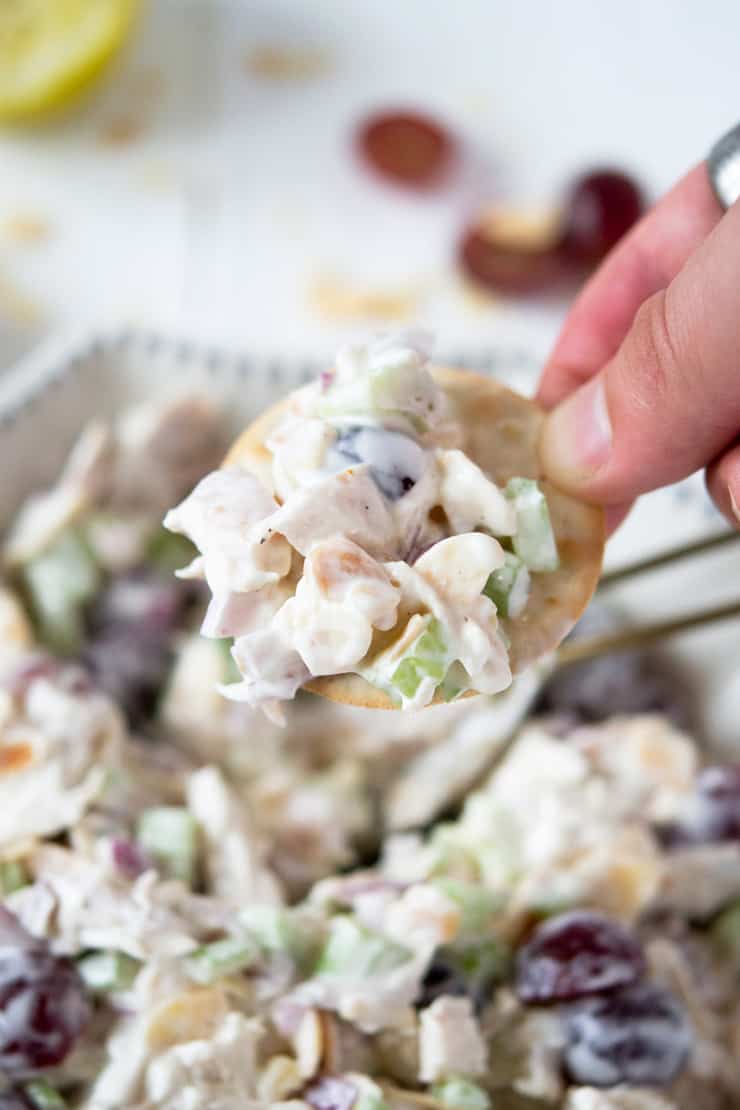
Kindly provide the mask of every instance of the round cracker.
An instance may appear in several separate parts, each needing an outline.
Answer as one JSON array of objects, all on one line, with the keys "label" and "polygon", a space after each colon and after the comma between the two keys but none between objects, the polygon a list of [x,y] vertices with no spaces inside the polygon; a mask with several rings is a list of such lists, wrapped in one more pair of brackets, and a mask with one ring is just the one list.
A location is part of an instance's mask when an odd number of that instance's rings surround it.
[{"label": "round cracker", "polygon": [[[509,652],[512,673],[516,674],[556,648],[577,622],[592,597],[600,576],[605,539],[604,511],[578,500],[558,489],[546,479],[540,464],[538,448],[544,413],[535,403],[486,376],[463,370],[435,367],[430,372],[445,391],[465,437],[460,447],[500,488],[505,486],[510,478],[519,476],[537,480],[546,498],[560,559],[559,568],[554,572],[532,575],[530,596],[524,613],[513,622],[503,618],[501,624],[510,641]],[[293,394],[270,407],[245,430],[230,450],[224,465],[244,465],[270,487],[271,454],[264,445],[272,429],[287,416],[295,403]],[[307,685],[308,690],[335,701],[368,708],[395,709],[399,706],[384,692],[353,673],[317,678]]]}]

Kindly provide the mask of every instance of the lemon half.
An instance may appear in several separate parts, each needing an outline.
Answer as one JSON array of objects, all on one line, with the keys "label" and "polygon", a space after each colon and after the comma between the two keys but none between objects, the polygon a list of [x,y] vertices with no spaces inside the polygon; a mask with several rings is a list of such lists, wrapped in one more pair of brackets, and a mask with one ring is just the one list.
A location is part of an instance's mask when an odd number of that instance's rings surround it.
[{"label": "lemon half", "polygon": [[98,75],[126,39],[140,0],[0,0],[0,121],[21,121],[44,115],[66,106]]}]

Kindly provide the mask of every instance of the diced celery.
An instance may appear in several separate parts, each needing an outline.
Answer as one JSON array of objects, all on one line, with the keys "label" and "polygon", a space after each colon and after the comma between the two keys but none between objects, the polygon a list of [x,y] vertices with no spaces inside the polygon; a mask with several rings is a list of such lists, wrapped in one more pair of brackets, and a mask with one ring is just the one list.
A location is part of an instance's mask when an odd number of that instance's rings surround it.
[{"label": "diced celery", "polygon": [[255,964],[259,958],[259,949],[256,943],[246,936],[231,936],[205,945],[195,950],[186,957],[184,963],[187,974],[194,981],[203,985],[209,985],[221,978],[247,969]]},{"label": "diced celery", "polygon": [[104,993],[125,990],[132,985],[140,969],[141,965],[139,961],[122,952],[113,950],[94,952],[81,958],[77,964],[80,973],[89,990]]},{"label": "diced celery", "polygon": [[199,835],[197,823],[192,815],[185,808],[170,806],[147,809],[139,818],[137,829],[137,839],[146,854],[158,864],[167,875],[180,879],[189,885],[193,884],[197,875],[199,850]]},{"label": "diced celery", "polygon": [[443,877],[434,880],[434,885],[459,908],[461,915],[460,936],[477,936],[490,933],[492,918],[502,907],[502,899],[481,885],[452,878]]},{"label": "diced celery", "polygon": [[168,573],[172,573],[185,567],[194,559],[197,554],[196,548],[185,536],[171,532],[160,526],[154,533],[147,544],[146,555],[147,560],[156,567]]},{"label": "diced celery", "polygon": [[337,421],[342,420],[348,423],[371,415],[374,407],[370,395],[368,379],[359,379],[340,384],[334,383],[317,399],[316,409],[317,415],[327,421]]},{"label": "diced celery", "polygon": [[530,570],[537,572],[547,572],[557,570],[559,563],[558,554],[546,499],[535,480],[515,477],[508,482],[505,492],[507,498],[513,502],[516,510],[517,526],[513,541],[514,551]]},{"label": "diced celery", "polygon": [[503,618],[517,618],[524,608],[528,598],[530,581],[528,571],[522,559],[514,553],[506,552],[503,565],[490,575],[482,592],[495,604],[499,616]]},{"label": "diced celery", "polygon": [[423,434],[439,419],[442,401],[440,391],[429,372],[422,365],[413,365],[404,354],[400,362],[389,356],[389,360],[366,373],[348,378],[338,375],[317,400],[316,409],[318,416],[335,423],[369,420],[395,428],[413,436]]},{"label": "diced celery", "polygon": [[379,413],[381,419],[405,420],[416,435],[427,431],[438,411],[438,390],[428,371],[421,367],[413,368],[407,365],[403,367],[387,365],[372,372],[369,383],[369,391],[373,409]]},{"label": "diced celery", "polygon": [[66,1110],[68,1103],[49,1083],[42,1079],[34,1079],[24,1084],[24,1092],[35,1110]]},{"label": "diced celery", "polygon": [[241,681],[242,676],[235,661],[231,652],[233,644],[233,638],[225,638],[212,641],[221,654],[222,666],[222,683],[229,684]]},{"label": "diced celery", "polygon": [[723,910],[714,920],[711,931],[713,939],[722,957],[736,969],[740,969],[740,899]]},{"label": "diced celery", "polygon": [[448,652],[443,627],[437,619],[430,617],[424,631],[410,647],[395,669],[391,677],[391,684],[407,699],[413,699],[423,678],[432,678],[437,686],[444,680],[449,664]]},{"label": "diced celery", "polygon": [[452,662],[443,681],[439,687],[438,691],[446,702],[450,702],[454,700],[471,688],[470,678],[462,664],[457,660]]},{"label": "diced celery", "polygon": [[406,963],[411,957],[411,952],[397,943],[369,930],[350,917],[340,916],[332,919],[329,936],[319,957],[315,970],[317,975],[346,975],[352,978],[362,978],[389,971]]},{"label": "diced celery", "polygon": [[83,607],[94,595],[100,586],[100,573],[89,548],[76,530],[68,528],[49,547],[31,560],[22,568],[21,575],[40,639],[53,650],[62,654],[72,654],[80,645],[83,634]]},{"label": "diced celery", "polygon": [[22,862],[18,860],[8,860],[0,862],[0,897],[4,897],[29,884],[29,877]]},{"label": "diced celery", "polygon": [[490,1097],[484,1089],[469,1080],[458,1077],[449,1077],[433,1085],[429,1093],[444,1106],[454,1110],[491,1110],[492,1103]]},{"label": "diced celery", "polygon": [[301,968],[306,969],[314,964],[320,949],[322,937],[314,925],[313,929],[307,921],[301,921],[292,910],[277,906],[263,904],[251,906],[241,911],[239,915],[239,922],[264,952],[284,952],[291,956]]}]

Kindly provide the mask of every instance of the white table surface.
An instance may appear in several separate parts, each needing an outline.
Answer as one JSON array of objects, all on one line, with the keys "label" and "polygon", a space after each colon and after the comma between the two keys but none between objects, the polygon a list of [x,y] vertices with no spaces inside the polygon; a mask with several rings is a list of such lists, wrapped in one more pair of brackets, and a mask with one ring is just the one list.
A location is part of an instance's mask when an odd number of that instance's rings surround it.
[{"label": "white table surface", "polygon": [[[0,136],[0,226],[21,213],[48,222],[49,238],[33,245],[0,241],[0,283],[22,291],[32,303],[28,320],[0,294],[0,366],[49,331],[80,323],[96,326],[125,321],[193,335],[230,347],[280,354],[329,353],[340,339],[368,326],[362,321],[328,320],[311,307],[309,292],[317,277],[332,276],[359,289],[415,291],[414,320],[433,326],[444,349],[513,342],[544,352],[557,327],[561,306],[475,305],[461,290],[451,262],[455,239],[469,212],[490,199],[547,204],[572,172],[605,160],[633,168],[656,194],[665,188],[738,116],[738,0],[579,0],[506,3],[502,0],[244,0],[230,3],[154,0],[134,44],[97,95],[62,124]],[[352,159],[349,138],[356,120],[371,109],[413,103],[449,121],[468,147],[467,170],[455,187],[433,198],[411,197],[369,181]],[[312,81],[279,82],[256,78],[243,64],[249,49],[260,46],[317,46],[330,54],[330,70]],[[124,146],[103,145],[100,132],[122,116],[144,124],[141,134]],[[162,92],[143,108],[142,77],[157,71]]]}]

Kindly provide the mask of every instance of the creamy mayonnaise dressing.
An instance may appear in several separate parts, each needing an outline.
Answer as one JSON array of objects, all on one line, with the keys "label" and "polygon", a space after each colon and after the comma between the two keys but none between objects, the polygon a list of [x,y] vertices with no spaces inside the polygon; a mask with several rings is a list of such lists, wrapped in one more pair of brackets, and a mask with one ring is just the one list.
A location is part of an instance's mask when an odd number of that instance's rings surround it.
[{"label": "creamy mayonnaise dressing", "polygon": [[492,694],[511,684],[511,671],[492,593],[483,594],[492,575],[513,559],[517,568],[506,567],[512,618],[525,609],[530,584],[526,566],[499,543],[517,537],[517,506],[457,445],[463,440],[446,395],[428,371],[426,343],[415,336],[344,348],[337,357],[335,369],[293,396],[289,412],[268,438],[270,489],[245,467],[235,466],[207,475],[185,501],[166,515],[165,527],[188,536],[201,552],[182,575],[205,578],[213,597],[202,630],[207,637],[234,637],[233,655],[243,679],[224,689],[225,696],[264,708],[271,715],[312,677],[356,672],[383,689],[404,708],[425,706],[441,691],[448,700],[469,689]]}]

